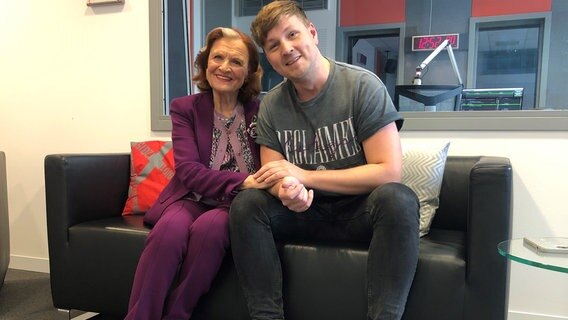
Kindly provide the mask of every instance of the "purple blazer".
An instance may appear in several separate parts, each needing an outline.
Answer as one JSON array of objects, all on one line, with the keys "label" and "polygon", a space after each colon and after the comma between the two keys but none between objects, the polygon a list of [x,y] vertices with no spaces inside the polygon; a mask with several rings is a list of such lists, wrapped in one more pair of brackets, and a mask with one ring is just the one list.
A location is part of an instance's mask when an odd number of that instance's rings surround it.
[{"label": "purple blazer", "polygon": [[[186,196],[190,191],[200,194],[205,198],[216,199],[223,197],[233,198],[237,192],[237,188],[246,178],[250,174],[246,172],[234,172],[213,170],[209,168],[211,154],[214,119],[214,112],[213,97],[211,92],[205,92],[174,99],[171,104],[170,109],[172,124],[172,137],[175,165],[175,173],[168,185],[163,190],[155,203],[145,214],[144,222],[153,225],[157,222],[166,208],[172,203]],[[245,120],[248,129],[253,117],[258,113],[259,100],[255,99],[244,104]],[[248,141],[254,160],[255,168],[259,168],[260,163],[259,156],[259,148],[254,139],[248,133]]]}]

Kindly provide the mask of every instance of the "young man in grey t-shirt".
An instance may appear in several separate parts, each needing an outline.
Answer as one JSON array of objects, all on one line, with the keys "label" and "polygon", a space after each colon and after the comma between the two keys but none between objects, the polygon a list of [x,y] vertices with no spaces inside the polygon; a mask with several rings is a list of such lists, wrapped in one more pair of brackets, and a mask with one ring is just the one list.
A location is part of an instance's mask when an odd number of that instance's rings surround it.
[{"label": "young man in grey t-shirt", "polygon": [[360,68],[328,59],[319,52],[317,30],[295,1],[274,1],[260,10],[252,24],[251,30],[258,45],[262,47],[271,66],[286,79],[266,95],[262,101],[257,124],[257,141],[261,146],[262,168],[254,175],[258,181],[277,182],[269,190],[243,190],[234,199],[230,214],[230,222],[233,257],[248,302],[251,319],[284,319],[282,295],[282,275],[275,240],[304,239],[362,241],[370,242],[367,275],[368,303],[368,319],[401,319],[416,267],[418,256],[419,205],[415,194],[400,182],[402,171],[402,155],[398,131],[403,120],[392,104],[385,87],[377,76]]}]

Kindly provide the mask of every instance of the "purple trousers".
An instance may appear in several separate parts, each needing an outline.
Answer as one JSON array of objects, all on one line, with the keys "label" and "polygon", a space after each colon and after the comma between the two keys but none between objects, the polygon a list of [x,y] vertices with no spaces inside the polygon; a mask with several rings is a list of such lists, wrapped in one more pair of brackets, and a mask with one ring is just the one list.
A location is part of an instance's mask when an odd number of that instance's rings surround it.
[{"label": "purple trousers", "polygon": [[164,319],[189,320],[194,309],[200,297],[209,290],[211,283],[218,271],[229,245],[228,214],[229,205],[221,205],[215,208],[200,203],[185,199],[181,199],[168,206],[149,234],[143,251],[137,266],[130,298],[128,314],[125,319],[130,320],[153,320]]}]

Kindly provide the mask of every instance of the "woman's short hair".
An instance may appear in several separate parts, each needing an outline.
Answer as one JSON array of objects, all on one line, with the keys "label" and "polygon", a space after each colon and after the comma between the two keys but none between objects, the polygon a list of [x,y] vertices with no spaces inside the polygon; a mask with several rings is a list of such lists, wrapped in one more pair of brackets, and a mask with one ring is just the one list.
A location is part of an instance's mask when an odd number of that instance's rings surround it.
[{"label": "woman's short hair", "polygon": [[307,27],[310,22],[304,11],[296,1],[286,0],[282,0],[280,1],[273,1],[262,8],[257,14],[251,25],[251,33],[254,40],[260,47],[264,48],[268,32],[274,28],[279,22],[282,17],[286,17],[297,16]]},{"label": "woman's short hair", "polygon": [[215,42],[221,38],[234,39],[240,39],[245,45],[247,49],[249,58],[248,61],[248,73],[243,84],[238,94],[238,100],[242,102],[246,102],[259,95],[261,87],[262,67],[261,69],[259,54],[256,46],[251,38],[240,30],[234,28],[218,27],[213,29],[207,34],[205,46],[201,49],[197,55],[194,63],[197,73],[192,79],[196,82],[197,88],[201,91],[212,91],[211,87],[206,77],[206,73],[210,52]]}]

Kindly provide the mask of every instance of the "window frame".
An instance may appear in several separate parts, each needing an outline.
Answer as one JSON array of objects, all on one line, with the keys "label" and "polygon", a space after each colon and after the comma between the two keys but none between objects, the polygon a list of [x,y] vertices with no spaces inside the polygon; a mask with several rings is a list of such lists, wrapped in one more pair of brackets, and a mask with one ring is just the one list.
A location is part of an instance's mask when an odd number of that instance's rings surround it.
[{"label": "window frame", "polygon": [[[401,112],[406,120],[403,130],[409,131],[568,131],[568,110],[556,110],[487,111],[427,112]],[[169,115],[164,114],[164,70],[162,0],[149,0],[150,72],[151,116],[151,131],[171,131],[171,120]],[[544,19],[542,62],[539,68],[539,79],[538,90],[543,93],[546,88],[548,75],[548,61],[550,52],[551,26],[552,12],[529,14],[475,18],[470,18],[467,74],[465,88],[471,88],[474,80],[473,73],[475,69],[473,56],[477,52],[476,31],[479,25],[494,22],[515,20]],[[404,30],[404,24],[390,25],[338,28],[336,36],[336,50],[338,61],[343,57],[346,33],[367,32],[374,29],[400,28],[401,43],[405,41]],[[193,14],[188,17],[193,25],[191,41],[193,45],[201,43],[201,31],[199,23],[200,19]],[[399,69],[398,84],[405,80],[402,75],[404,68],[404,55],[399,56]],[[192,7],[188,9],[191,13],[201,12],[201,1],[188,1]],[[545,106],[544,95],[539,94],[539,105]]]},{"label": "window frame", "polygon": [[[149,46],[150,68],[150,93],[151,115],[151,131],[171,131],[171,119],[169,115],[166,111],[169,107],[168,95],[166,91],[170,86],[166,83],[169,71],[167,68],[168,64],[168,59],[163,48],[168,47],[166,34],[167,29],[164,25],[164,17],[165,13],[164,2],[168,0],[149,0]],[[191,39],[195,41],[194,37],[190,37],[192,30],[192,0],[182,0],[184,4],[186,11],[184,15],[184,24],[188,27],[183,31],[185,39],[188,39],[184,49],[187,60],[185,63],[185,76],[188,94],[192,94],[195,90],[191,80],[193,69],[192,71],[191,65],[193,58]]]},{"label": "window frame", "polygon": [[[521,111],[471,111],[437,112],[401,112],[405,119],[403,130],[410,131],[544,131],[568,131],[568,110],[523,110]],[[526,14],[475,18],[470,18],[467,75],[465,88],[473,87],[475,79],[475,55],[477,51],[477,31],[480,25],[486,25],[490,23],[498,23],[522,20],[533,20],[540,19],[544,20],[542,36],[542,58],[539,65],[538,102],[541,106],[546,106],[546,98],[544,94],[547,86],[548,70],[548,62],[550,51],[551,13]]]},{"label": "window frame", "polygon": [[151,120],[151,131],[167,131],[171,130],[171,121],[170,116],[164,113],[165,98],[164,95],[164,68],[163,45],[163,0],[149,0],[149,33],[150,83]]}]

